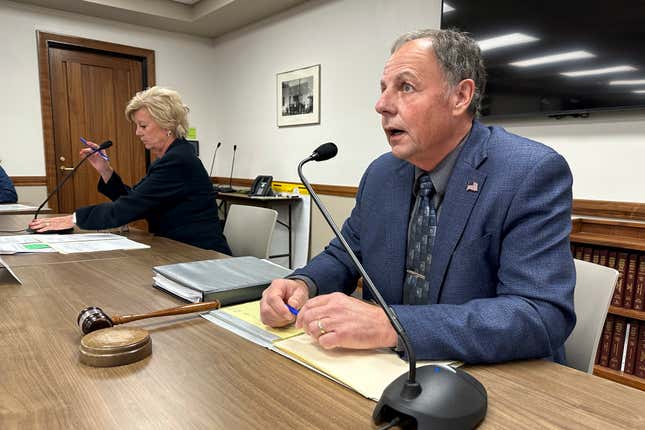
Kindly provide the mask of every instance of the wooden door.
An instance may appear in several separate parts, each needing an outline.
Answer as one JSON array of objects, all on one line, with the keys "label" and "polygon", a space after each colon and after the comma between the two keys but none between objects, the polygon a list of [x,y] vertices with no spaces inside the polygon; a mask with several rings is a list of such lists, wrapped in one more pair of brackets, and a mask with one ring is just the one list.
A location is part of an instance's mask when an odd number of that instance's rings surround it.
[{"label": "wooden door", "polygon": [[[114,144],[108,151],[110,163],[126,184],[132,185],[145,175],[146,165],[146,151],[134,132],[134,126],[124,116],[125,106],[132,96],[144,87],[142,62],[134,59],[100,53],[89,52],[57,47],[48,47],[52,104],[54,156],[56,171],[56,185],[68,174],[70,168],[80,161],[78,153],[83,146],[80,137],[100,143],[110,139]],[[98,172],[86,161],[58,193],[58,212],[70,213],[79,207],[108,201],[97,190]]]}]

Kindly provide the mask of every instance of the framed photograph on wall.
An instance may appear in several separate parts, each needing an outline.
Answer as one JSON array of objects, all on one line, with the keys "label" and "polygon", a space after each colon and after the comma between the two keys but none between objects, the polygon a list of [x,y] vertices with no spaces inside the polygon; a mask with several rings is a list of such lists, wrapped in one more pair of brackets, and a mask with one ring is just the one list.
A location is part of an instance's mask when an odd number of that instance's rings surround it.
[{"label": "framed photograph on wall", "polygon": [[278,127],[310,124],[320,124],[320,65],[313,66],[277,74],[277,123]]}]

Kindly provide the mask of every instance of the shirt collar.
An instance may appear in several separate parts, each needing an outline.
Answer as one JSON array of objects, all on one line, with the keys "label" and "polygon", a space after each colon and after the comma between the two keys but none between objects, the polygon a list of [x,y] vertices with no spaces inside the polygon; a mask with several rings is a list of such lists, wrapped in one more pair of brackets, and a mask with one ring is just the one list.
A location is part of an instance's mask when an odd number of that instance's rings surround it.
[{"label": "shirt collar", "polygon": [[421,169],[415,166],[415,183],[413,192],[416,197],[418,186],[418,180],[420,176],[427,173],[430,177],[434,186],[437,204],[440,204],[442,200],[446,190],[448,182],[464,143],[470,135],[470,130],[454,149],[432,170],[428,172]]}]

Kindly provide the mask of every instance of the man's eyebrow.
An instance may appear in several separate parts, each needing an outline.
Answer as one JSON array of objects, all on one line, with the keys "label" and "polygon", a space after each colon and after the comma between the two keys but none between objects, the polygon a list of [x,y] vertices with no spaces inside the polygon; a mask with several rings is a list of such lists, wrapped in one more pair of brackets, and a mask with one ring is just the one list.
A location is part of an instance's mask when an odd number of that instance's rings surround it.
[{"label": "man's eyebrow", "polygon": [[[418,78],[416,74],[408,70],[404,70],[394,75],[390,81],[394,82],[398,82],[408,80],[417,80]],[[381,78],[380,82],[382,86],[385,82],[383,78]]]}]

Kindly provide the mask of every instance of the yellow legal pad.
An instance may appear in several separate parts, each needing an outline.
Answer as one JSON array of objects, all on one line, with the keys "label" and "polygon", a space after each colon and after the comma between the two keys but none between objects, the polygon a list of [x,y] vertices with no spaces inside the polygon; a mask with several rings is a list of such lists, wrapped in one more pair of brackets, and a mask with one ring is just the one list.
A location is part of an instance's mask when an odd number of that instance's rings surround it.
[{"label": "yellow legal pad", "polygon": [[260,318],[260,301],[252,301],[254,302],[249,302],[222,308],[220,311],[263,330],[276,336],[280,339],[285,339],[302,334],[304,333],[302,329],[297,329],[293,324],[282,328],[273,328],[263,324]]},{"label": "yellow legal pad", "polygon": [[[322,348],[300,329],[296,329],[293,325],[283,328],[271,328],[262,323],[260,317],[260,301],[255,301],[219,309],[202,315],[207,319],[251,341],[268,348],[317,372],[357,392],[367,398],[378,401],[386,387],[395,379],[409,370],[409,364],[389,349],[367,350],[334,349],[328,351]],[[417,367],[430,364],[457,367],[463,363],[455,361],[417,361]]]}]

